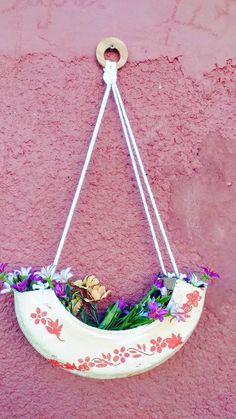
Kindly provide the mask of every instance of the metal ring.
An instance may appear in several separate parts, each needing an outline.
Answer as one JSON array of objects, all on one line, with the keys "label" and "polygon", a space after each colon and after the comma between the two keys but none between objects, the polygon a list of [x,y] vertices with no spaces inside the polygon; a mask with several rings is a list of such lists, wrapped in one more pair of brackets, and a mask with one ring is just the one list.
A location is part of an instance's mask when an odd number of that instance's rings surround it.
[{"label": "metal ring", "polygon": [[120,55],[120,59],[117,63],[117,69],[118,69],[125,65],[126,62],[128,58],[128,50],[124,42],[119,39],[115,37],[109,37],[100,41],[96,49],[96,57],[99,63],[104,67],[105,67],[105,63],[106,61],[104,55],[104,54],[107,49],[117,49]]}]

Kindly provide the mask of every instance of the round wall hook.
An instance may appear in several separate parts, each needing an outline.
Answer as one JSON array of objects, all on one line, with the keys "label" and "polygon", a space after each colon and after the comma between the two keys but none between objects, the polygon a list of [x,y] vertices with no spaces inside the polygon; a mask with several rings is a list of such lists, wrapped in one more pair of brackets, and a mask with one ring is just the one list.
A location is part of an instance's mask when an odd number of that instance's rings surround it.
[{"label": "round wall hook", "polygon": [[128,58],[128,50],[124,42],[121,40],[115,37],[107,37],[100,41],[96,49],[96,57],[99,63],[104,67],[105,67],[105,61],[106,63],[105,57],[104,55],[106,50],[111,49],[115,49],[119,52],[120,56],[120,58],[118,62],[117,63],[117,69],[118,69],[125,65],[126,62]]}]

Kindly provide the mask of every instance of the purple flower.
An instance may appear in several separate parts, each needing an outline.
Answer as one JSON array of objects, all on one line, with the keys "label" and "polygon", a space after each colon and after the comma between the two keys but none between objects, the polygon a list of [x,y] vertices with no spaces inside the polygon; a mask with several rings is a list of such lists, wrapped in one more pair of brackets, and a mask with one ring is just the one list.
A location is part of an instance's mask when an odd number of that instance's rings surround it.
[{"label": "purple flower", "polygon": [[151,318],[155,318],[159,320],[159,321],[163,321],[164,319],[164,315],[168,313],[169,312],[165,309],[162,309],[157,302],[150,300],[152,301],[149,301],[148,305],[150,309],[149,314],[148,312],[148,317]]},{"label": "purple flower", "polygon": [[19,292],[23,292],[27,290],[28,283],[29,281],[27,277],[26,279],[22,281],[15,284],[12,284],[11,287],[12,288],[18,291]]},{"label": "purple flower", "polygon": [[66,284],[64,283],[62,283],[58,281],[53,281],[54,287],[54,291],[57,296],[57,297],[61,298],[66,296]]},{"label": "purple flower", "polygon": [[0,263],[0,273],[6,272],[5,271],[8,264],[6,263]]},{"label": "purple flower", "polygon": [[22,267],[20,268],[22,269],[16,270],[14,271],[14,275],[15,274],[22,279],[25,279],[29,277],[31,269],[31,267],[26,268]]},{"label": "purple flower", "polygon": [[124,298],[122,296],[119,301],[118,299],[117,305],[119,310],[123,310],[123,308],[125,304]]},{"label": "purple flower", "polygon": [[157,277],[154,278],[154,285],[159,289],[160,289],[164,287],[164,280],[161,278],[157,276]]},{"label": "purple flower", "polygon": [[219,274],[215,272],[210,270],[209,268],[204,266],[200,266],[200,267],[206,275],[210,278],[220,278]]},{"label": "purple flower", "polygon": [[32,272],[29,277],[30,281],[35,281],[35,282],[39,281],[41,282],[45,282],[45,280],[41,277],[40,277],[38,273],[34,272]]}]

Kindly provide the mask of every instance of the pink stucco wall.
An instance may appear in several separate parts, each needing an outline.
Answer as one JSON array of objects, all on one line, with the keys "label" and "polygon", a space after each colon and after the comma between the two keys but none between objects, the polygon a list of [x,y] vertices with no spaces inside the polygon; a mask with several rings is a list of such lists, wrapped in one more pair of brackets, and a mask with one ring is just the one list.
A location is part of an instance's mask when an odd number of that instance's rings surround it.
[{"label": "pink stucco wall", "polygon": [[[201,322],[189,341],[178,354],[160,367],[144,375],[111,382],[91,381],[74,376],[52,367],[27,343],[16,322],[11,296],[0,298],[0,418],[50,419],[73,418],[142,418],[146,419],[235,418],[236,412],[234,371],[235,351],[234,318],[235,310],[235,277],[236,220],[235,211],[236,187],[236,134],[235,129],[236,105],[235,76],[236,2],[228,0],[128,0],[0,0],[0,148],[1,260],[8,261],[12,267],[23,265],[41,266],[52,262],[82,165],[102,95],[101,70],[94,57],[94,49],[101,38],[111,35],[118,36],[127,43],[130,54],[129,63],[119,73],[119,84],[141,151],[149,178],[181,269],[206,262],[222,274],[222,280],[209,289]],[[61,262],[82,274],[95,273],[112,289],[114,298],[123,295],[127,301],[135,301],[147,287],[147,275],[159,270],[114,106],[111,100],[99,137],[79,206],[77,210]]]}]

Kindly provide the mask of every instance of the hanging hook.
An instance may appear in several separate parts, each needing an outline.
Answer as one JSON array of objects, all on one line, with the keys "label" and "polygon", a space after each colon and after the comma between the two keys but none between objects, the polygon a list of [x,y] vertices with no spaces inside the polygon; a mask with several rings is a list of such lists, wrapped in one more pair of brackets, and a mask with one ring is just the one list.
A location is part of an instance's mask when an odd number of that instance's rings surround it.
[{"label": "hanging hook", "polygon": [[117,63],[117,69],[118,69],[125,65],[126,62],[128,58],[128,50],[124,42],[119,39],[115,37],[108,37],[100,41],[96,49],[96,57],[99,63],[104,67],[106,62],[105,57],[104,55],[106,50],[110,49],[114,50],[115,49],[119,52],[120,56],[120,58],[118,62]]}]

